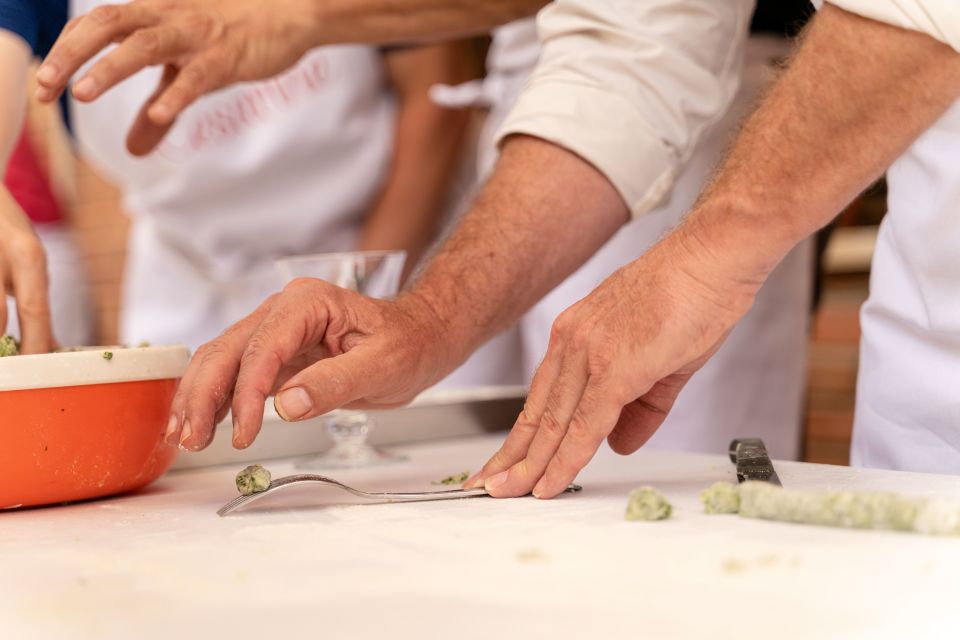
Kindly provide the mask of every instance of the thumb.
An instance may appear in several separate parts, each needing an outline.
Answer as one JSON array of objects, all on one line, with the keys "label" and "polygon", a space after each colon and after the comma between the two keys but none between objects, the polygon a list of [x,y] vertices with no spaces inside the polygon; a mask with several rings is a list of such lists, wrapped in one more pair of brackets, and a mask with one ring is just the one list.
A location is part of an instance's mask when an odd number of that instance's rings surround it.
[{"label": "thumb", "polygon": [[618,454],[627,455],[636,451],[651,438],[664,421],[672,408],[680,392],[690,378],[692,374],[674,374],[656,383],[646,394],[624,406],[616,425],[607,438],[609,446]]},{"label": "thumb", "polygon": [[375,350],[357,347],[343,354],[318,361],[287,381],[275,396],[274,405],[277,412],[285,421],[298,421],[321,415],[364,398],[371,394],[377,394],[383,391],[382,371],[383,367],[382,358]]}]

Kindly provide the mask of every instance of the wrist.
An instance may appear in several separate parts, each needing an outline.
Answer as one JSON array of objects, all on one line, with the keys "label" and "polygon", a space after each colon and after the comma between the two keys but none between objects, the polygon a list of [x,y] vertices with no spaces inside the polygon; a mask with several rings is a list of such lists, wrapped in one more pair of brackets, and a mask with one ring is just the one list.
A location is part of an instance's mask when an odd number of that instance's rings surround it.
[{"label": "wrist", "polygon": [[808,229],[794,223],[801,217],[781,212],[798,212],[800,208],[782,203],[755,203],[746,197],[723,197],[714,195],[708,197],[698,205],[678,230],[680,239],[708,272],[743,286],[758,289],[777,265],[792,248],[816,228]]},{"label": "wrist", "polygon": [[294,21],[298,28],[303,30],[305,39],[311,49],[326,44],[330,44],[329,33],[329,9],[327,0],[291,0],[291,10],[289,15],[294,16]]},{"label": "wrist", "polygon": [[452,325],[443,314],[436,301],[424,293],[414,290],[408,290],[395,300],[395,305],[402,315],[407,318],[409,328],[403,342],[414,351],[411,355],[424,370],[429,386],[439,381],[465,360],[468,354],[463,347],[464,341],[456,339]]}]

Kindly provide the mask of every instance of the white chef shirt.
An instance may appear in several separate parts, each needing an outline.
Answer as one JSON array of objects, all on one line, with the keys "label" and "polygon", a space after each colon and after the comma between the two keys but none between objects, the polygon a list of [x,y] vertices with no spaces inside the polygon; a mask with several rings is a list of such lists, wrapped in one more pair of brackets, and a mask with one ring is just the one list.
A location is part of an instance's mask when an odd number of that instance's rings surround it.
[{"label": "white chef shirt", "polygon": [[[960,155],[960,102],[956,103],[888,169],[889,211],[882,224],[872,265],[870,297],[861,311],[862,341],[851,461],[853,465],[915,471],[960,474],[960,402],[957,398],[956,382],[960,368],[960,279]],[[898,27],[924,33],[960,52],[960,4],[953,0],[831,0],[831,4],[848,11]]]},{"label": "white chef shirt", "polygon": [[703,133],[724,114],[738,88],[743,43],[754,6],[753,0],[555,0],[537,18],[542,47],[541,62],[497,136],[500,141],[511,134],[524,134],[544,139],[572,151],[591,163],[611,181],[636,217],[658,206],[672,190],[681,169]]},{"label": "white chef shirt", "polygon": [[[960,474],[960,408],[955,383],[960,366],[960,228],[960,156],[956,155],[960,138],[960,102],[956,103],[893,164],[888,172],[888,213],[881,226],[871,271],[870,297],[861,311],[862,339],[851,463],[858,466]],[[954,0],[830,0],[835,6],[868,18],[926,34],[960,51],[960,5]],[[818,9],[824,3],[814,0]]]}]

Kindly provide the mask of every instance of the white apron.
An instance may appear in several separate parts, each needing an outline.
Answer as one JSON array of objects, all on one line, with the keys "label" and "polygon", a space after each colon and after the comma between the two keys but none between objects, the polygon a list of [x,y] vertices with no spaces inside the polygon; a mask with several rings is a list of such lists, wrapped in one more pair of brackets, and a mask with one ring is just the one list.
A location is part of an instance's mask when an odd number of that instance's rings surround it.
[{"label": "white apron", "polygon": [[[762,288],[750,313],[739,323],[717,354],[687,385],[666,422],[649,443],[650,447],[709,452],[725,451],[732,437],[762,436],[774,457],[792,459],[799,456],[809,308],[811,297],[813,242],[805,242],[785,259]],[[761,91],[773,77],[770,61],[788,50],[787,42],[772,38],[755,38],[747,46],[743,85],[728,115],[704,136],[666,204],[626,225],[592,259],[538,303],[521,321],[524,371],[529,381],[547,349],[551,325],[560,313],[596,288],[611,272],[638,257],[688,212],[722,153],[736,124],[746,116]],[[440,99],[471,98],[492,108],[480,146],[480,170],[488,174],[496,157],[492,137],[518,95],[538,56],[534,20],[516,22],[497,31],[488,61],[488,79],[483,85],[464,86],[460,94],[439,95]]]},{"label": "white apron", "polygon": [[124,136],[144,98],[152,92],[160,70],[150,68],[117,87],[92,104],[74,106],[75,126],[83,154],[123,188],[125,207],[133,215],[120,330],[124,341],[185,342],[193,348],[212,338],[282,286],[272,260],[289,255],[348,250],[355,245],[362,220],[381,187],[391,154],[394,107],[384,76],[381,54],[375,48],[346,46],[312,50],[292,70],[268,81],[235,86],[202,99],[184,114],[157,152],[139,160],[125,151]]},{"label": "white apron", "polygon": [[904,154],[888,171],[888,213],[881,226],[872,268],[870,296],[861,313],[862,335],[852,459],[854,465],[960,475],[960,105],[959,101]]},{"label": "white apron", "polygon": [[[283,285],[273,265],[276,257],[349,250],[356,246],[362,221],[382,187],[391,160],[396,110],[380,50],[365,46],[330,46],[310,51],[294,68],[267,81],[237,85],[203,98],[183,114],[158,151],[143,159],[130,156],[123,147],[126,133],[145,97],[152,93],[160,72],[155,68],[140,73],[91,104],[74,104],[75,129],[84,155],[122,187],[126,209],[133,216],[123,294],[120,338],[125,342],[184,343],[194,348],[220,334],[227,326],[246,315]],[[440,384],[445,387],[516,383],[520,380],[512,360],[517,348],[507,336],[494,341]],[[104,0],[72,0],[72,16],[89,11]]]}]

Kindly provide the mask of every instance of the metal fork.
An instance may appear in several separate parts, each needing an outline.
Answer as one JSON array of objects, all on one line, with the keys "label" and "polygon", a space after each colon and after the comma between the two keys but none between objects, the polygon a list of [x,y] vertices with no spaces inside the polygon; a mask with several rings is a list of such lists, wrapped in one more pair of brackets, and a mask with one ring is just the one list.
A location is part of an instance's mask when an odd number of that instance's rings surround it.
[{"label": "metal fork", "polygon": [[[222,517],[241,507],[286,487],[299,484],[317,484],[339,488],[361,498],[391,502],[410,502],[475,498],[489,495],[484,488],[468,489],[454,489],[420,492],[370,492],[356,489],[331,478],[314,474],[297,474],[274,479],[264,491],[236,497],[218,510],[217,514]],[[564,492],[570,493],[582,491],[582,487],[571,483]]]}]

